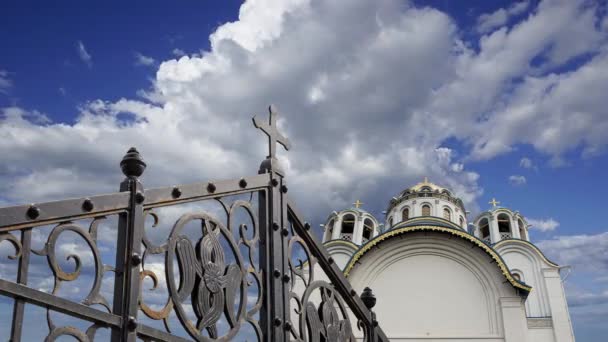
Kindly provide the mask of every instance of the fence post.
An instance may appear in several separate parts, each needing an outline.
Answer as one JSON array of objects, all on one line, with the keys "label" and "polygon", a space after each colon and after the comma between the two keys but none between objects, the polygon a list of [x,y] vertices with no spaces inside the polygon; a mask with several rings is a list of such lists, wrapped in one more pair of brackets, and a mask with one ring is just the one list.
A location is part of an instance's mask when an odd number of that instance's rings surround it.
[{"label": "fence post", "polygon": [[141,245],[144,227],[143,204],[145,199],[142,185],[137,178],[142,175],[146,165],[136,149],[132,147],[123,158],[120,164],[123,174],[127,177],[120,183],[120,191],[130,191],[130,205],[127,213],[120,213],[118,227],[117,240],[113,310],[114,314],[121,316],[122,322],[120,329],[112,329],[112,341],[116,342],[121,341],[131,342],[136,341],[138,302],[140,288],[139,269],[141,262]]},{"label": "fence post", "polygon": [[377,340],[376,328],[377,324],[376,315],[374,311],[372,310],[375,305],[377,300],[370,287],[365,287],[360,297],[363,302],[370,312],[371,316],[371,323],[369,327],[368,332],[369,341],[376,342]]},{"label": "fence post", "polygon": [[266,293],[265,304],[261,316],[263,320],[262,324],[267,333],[264,337],[264,341],[290,341],[290,328],[288,307],[289,303],[289,293],[286,284],[290,281],[285,241],[289,234],[287,227],[286,204],[283,200],[283,194],[288,190],[283,181],[284,173],[275,155],[277,143],[283,145],[287,151],[290,147],[290,141],[277,130],[276,121],[278,114],[274,106],[269,106],[269,120],[260,119],[254,116],[253,120],[254,126],[264,132],[268,138],[268,154],[266,158],[261,164],[258,173],[262,174],[266,173],[270,174],[271,182],[267,192],[259,191],[259,213],[262,249],[261,247],[260,263],[263,269]]}]

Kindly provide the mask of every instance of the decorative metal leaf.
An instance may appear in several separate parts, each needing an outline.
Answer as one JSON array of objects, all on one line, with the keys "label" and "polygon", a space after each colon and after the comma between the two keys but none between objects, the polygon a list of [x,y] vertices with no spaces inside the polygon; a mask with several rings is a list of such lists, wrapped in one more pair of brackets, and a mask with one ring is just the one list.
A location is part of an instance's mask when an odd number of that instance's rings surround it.
[{"label": "decorative metal leaf", "polygon": [[192,292],[194,288],[197,272],[200,267],[200,263],[196,260],[196,254],[193,246],[188,238],[184,236],[178,236],[176,247],[177,253],[177,257],[181,281],[178,293],[177,300],[182,303]]}]

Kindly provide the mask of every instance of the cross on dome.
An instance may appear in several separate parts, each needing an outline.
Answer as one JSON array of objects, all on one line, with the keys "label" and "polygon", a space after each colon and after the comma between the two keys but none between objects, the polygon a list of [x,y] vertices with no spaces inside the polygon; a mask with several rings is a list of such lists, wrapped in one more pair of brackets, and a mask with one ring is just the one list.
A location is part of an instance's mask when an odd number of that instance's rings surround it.
[{"label": "cross on dome", "polygon": [[252,119],[255,127],[259,129],[265,133],[268,137],[269,145],[269,153],[268,158],[274,159],[276,152],[276,143],[280,144],[287,150],[291,149],[291,144],[288,138],[282,135],[278,130],[276,124],[276,119],[279,115],[277,112],[275,107],[272,104],[269,108],[269,118],[268,122],[258,119],[256,115]]},{"label": "cross on dome", "polygon": [[501,203],[494,198],[491,198],[493,199],[489,202],[488,203],[492,205],[494,208],[497,207],[498,203],[499,204]]},{"label": "cross on dome", "polygon": [[352,204],[355,205],[355,208],[359,209],[362,204],[365,204],[359,200],[356,200],[356,202]]}]

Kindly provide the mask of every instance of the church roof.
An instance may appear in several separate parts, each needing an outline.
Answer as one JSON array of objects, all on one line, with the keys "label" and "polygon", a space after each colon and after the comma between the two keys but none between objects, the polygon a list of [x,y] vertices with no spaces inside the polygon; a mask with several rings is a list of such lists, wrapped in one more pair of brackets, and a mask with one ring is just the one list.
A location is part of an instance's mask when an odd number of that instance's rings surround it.
[{"label": "church roof", "polygon": [[400,228],[392,229],[376,237],[363,246],[352,256],[344,270],[345,275],[347,278],[350,272],[364,255],[383,241],[394,237],[413,232],[420,231],[430,231],[453,235],[468,241],[483,250],[495,263],[508,282],[522,295],[526,297],[532,289],[532,287],[519,280],[515,279],[503,259],[496,251],[481,240],[474,236],[457,228],[440,226],[435,223],[430,225],[422,224],[416,224],[411,226],[405,225]]},{"label": "church roof", "polygon": [[435,191],[439,192],[446,191],[451,192],[450,190],[444,187],[442,187],[434,183],[430,182],[429,182],[427,177],[425,177],[423,181],[416,184],[406,189],[406,191],[408,190],[413,191],[417,191],[415,192],[421,191],[427,188],[431,190],[431,191]]}]

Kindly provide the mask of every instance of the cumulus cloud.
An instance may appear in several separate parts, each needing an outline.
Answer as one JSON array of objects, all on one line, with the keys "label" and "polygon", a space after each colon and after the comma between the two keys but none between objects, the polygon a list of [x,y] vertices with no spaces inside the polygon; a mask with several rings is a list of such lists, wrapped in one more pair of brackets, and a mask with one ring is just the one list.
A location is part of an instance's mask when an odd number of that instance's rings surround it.
[{"label": "cumulus cloud", "polygon": [[[237,177],[254,172],[264,155],[264,139],[249,125],[252,114],[264,115],[265,106],[274,102],[282,112],[281,129],[292,139],[294,150],[280,156],[288,169],[289,182],[305,212],[320,222],[329,211],[348,205],[358,198],[373,205],[379,214],[389,198],[424,176],[453,189],[473,212],[479,195],[478,174],[466,168],[467,159],[490,159],[524,142],[557,159],[578,144],[589,157],[600,152],[607,142],[604,132],[608,119],[603,113],[606,102],[600,90],[607,81],[604,32],[587,20],[600,14],[596,8],[577,1],[547,1],[540,3],[529,17],[480,38],[476,45],[462,40],[456,23],[444,13],[430,7],[420,8],[391,0],[379,2],[359,1],[340,2],[295,0],[291,1],[244,2],[237,21],[220,25],[210,38],[211,50],[160,63],[152,89],[142,92],[148,101],[124,99],[114,102],[94,100],[80,107],[75,124],[35,123],[28,119],[33,110],[18,109],[20,114],[0,119],[0,150],[5,161],[0,186],[5,202],[28,202],[100,191],[115,191],[120,175],[116,164],[129,146],[136,145],[150,165],[144,176],[145,186],[165,185],[223,177]],[[563,64],[581,55],[592,56],[573,71],[563,72]],[[443,147],[444,140],[455,138],[465,143],[463,152]],[[42,179],[48,184],[32,192],[29,185]]]},{"label": "cumulus cloud", "polygon": [[135,65],[142,66],[151,66],[155,65],[156,62],[154,58],[147,56],[144,55],[136,51],[135,56]]},{"label": "cumulus cloud", "polygon": [[11,80],[9,77],[9,73],[5,70],[0,69],[0,94],[7,94],[8,90],[13,87],[11,86],[13,85]]},{"label": "cumulus cloud", "polygon": [[595,323],[602,322],[608,312],[608,293],[604,284],[605,276],[608,272],[608,232],[588,235],[558,236],[551,239],[538,242],[537,246],[551,259],[562,265],[568,265],[572,267],[572,272],[585,279],[584,283],[574,284],[569,281],[566,285],[568,303],[572,310],[572,315],[580,322],[586,321]]},{"label": "cumulus cloud", "polygon": [[532,229],[535,229],[544,232],[552,231],[554,230],[560,225],[558,221],[557,221],[552,218],[548,218],[550,219],[527,219],[528,223],[530,224]]},{"label": "cumulus cloud", "polygon": [[481,34],[489,32],[498,27],[505,25],[510,17],[516,16],[522,14],[529,6],[529,1],[525,0],[527,1],[522,1],[513,3],[510,7],[506,8],[501,8],[492,13],[485,13],[478,17],[476,29],[478,33],[482,33]]},{"label": "cumulus cloud", "polygon": [[533,168],[534,166],[534,164],[530,158],[524,157],[522,159],[521,157],[520,164],[519,162],[520,167],[527,169]]},{"label": "cumulus cloud", "polygon": [[77,50],[79,58],[89,67],[93,66],[92,65],[92,57],[88,52],[82,41],[78,41],[77,44]]},{"label": "cumulus cloud", "polygon": [[186,55],[185,51],[181,49],[177,48],[176,48],[172,50],[172,54],[178,57],[180,57]]},{"label": "cumulus cloud", "polygon": [[560,264],[574,266],[576,270],[592,272],[598,276],[608,273],[608,255],[606,252],[608,249],[608,232],[591,235],[586,235],[560,236],[548,240],[540,241],[537,245],[544,253],[553,258]]},{"label": "cumulus cloud", "polygon": [[525,176],[521,175],[510,175],[508,179],[510,184],[516,186],[518,186],[525,185],[527,181]]}]

